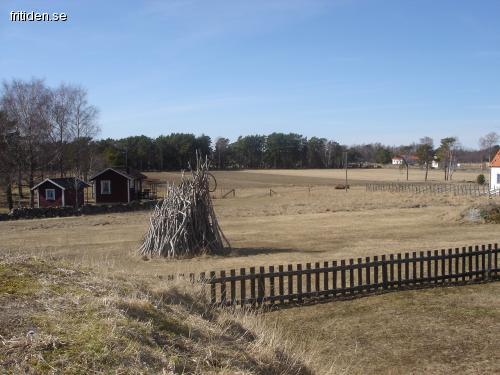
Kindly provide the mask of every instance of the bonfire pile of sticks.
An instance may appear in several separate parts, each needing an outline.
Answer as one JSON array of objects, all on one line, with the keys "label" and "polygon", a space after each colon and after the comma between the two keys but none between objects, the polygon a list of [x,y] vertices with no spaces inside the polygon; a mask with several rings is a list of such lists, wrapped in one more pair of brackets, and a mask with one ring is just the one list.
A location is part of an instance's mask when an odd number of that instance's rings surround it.
[{"label": "bonfire pile of sticks", "polygon": [[197,169],[191,169],[191,177],[186,177],[183,172],[180,184],[168,184],[165,199],[157,204],[150,218],[150,225],[139,250],[142,256],[186,257],[204,254],[221,253],[229,244],[218,223],[213,207],[210,195],[210,180],[215,180],[209,172],[209,163],[207,158],[203,159],[197,155]]}]

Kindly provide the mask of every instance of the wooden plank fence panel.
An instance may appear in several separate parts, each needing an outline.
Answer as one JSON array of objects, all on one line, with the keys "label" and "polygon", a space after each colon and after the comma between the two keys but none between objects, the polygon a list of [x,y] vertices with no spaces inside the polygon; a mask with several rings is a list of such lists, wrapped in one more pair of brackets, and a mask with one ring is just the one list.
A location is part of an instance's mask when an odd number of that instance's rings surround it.
[{"label": "wooden plank fence panel", "polygon": [[[215,271],[211,271],[207,280],[207,273],[201,273],[198,280],[193,273],[176,275],[193,283],[199,280],[203,285],[210,284],[209,288],[206,289],[212,304],[243,306],[250,304],[254,306],[295,301],[302,302],[306,299],[317,297],[328,298],[340,295],[347,296],[373,292],[379,289],[387,290],[427,284],[434,285],[449,284],[458,282],[490,280],[498,279],[499,266],[498,261],[498,244],[487,244],[422,252],[402,253],[370,257],[327,262],[314,262],[314,269],[311,263],[302,264],[288,265],[286,271],[283,265],[276,267],[272,265],[268,267],[260,266],[258,271],[253,267],[240,269],[238,275],[236,270],[220,271],[218,278]],[[168,274],[168,280],[173,280],[176,276]]]}]

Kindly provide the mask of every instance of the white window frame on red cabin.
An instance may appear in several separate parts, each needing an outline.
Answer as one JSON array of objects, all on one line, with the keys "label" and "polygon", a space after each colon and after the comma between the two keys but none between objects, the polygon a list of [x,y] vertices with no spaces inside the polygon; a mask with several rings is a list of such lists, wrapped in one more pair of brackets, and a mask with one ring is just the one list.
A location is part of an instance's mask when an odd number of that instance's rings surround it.
[{"label": "white window frame on red cabin", "polygon": [[[101,191],[101,195],[110,195],[111,193],[111,180],[101,180],[100,183]],[[105,191],[104,187],[107,183],[107,187],[108,185],[109,190]]]},{"label": "white window frame on red cabin", "polygon": [[[56,199],[55,189],[51,188],[47,188],[46,190],[45,188],[45,199],[48,201],[55,201]],[[52,198],[49,198],[49,192],[53,193],[52,194]]]}]

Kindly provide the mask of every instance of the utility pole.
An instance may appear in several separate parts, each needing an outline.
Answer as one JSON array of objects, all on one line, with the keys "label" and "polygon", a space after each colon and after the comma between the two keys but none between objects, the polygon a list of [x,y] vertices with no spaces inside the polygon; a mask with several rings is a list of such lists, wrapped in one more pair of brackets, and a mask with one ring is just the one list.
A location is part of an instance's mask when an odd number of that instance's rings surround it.
[{"label": "utility pole", "polygon": [[347,193],[348,186],[347,163],[347,151],[348,150],[344,151],[344,158],[345,176],[345,190]]}]

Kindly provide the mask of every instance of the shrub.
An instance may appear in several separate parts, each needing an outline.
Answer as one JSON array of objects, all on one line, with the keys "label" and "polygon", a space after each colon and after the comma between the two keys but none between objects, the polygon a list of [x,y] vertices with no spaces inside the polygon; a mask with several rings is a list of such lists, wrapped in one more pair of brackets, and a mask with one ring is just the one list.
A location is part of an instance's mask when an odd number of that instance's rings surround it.
[{"label": "shrub", "polygon": [[479,185],[484,185],[486,181],[484,174],[480,174],[478,175],[476,180]]}]

